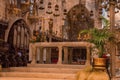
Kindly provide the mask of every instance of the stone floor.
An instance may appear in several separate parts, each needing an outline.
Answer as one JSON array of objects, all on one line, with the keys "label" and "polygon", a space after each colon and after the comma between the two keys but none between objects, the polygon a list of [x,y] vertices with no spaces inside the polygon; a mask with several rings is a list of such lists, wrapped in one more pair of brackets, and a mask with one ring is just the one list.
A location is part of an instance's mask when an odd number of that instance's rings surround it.
[{"label": "stone floor", "polygon": [[0,79],[3,80],[76,80],[76,73],[83,68],[84,68],[84,66],[78,65],[64,65],[48,64],[43,64],[31,65],[29,63],[27,67],[12,67],[8,69],[3,69],[3,72],[0,72]]}]

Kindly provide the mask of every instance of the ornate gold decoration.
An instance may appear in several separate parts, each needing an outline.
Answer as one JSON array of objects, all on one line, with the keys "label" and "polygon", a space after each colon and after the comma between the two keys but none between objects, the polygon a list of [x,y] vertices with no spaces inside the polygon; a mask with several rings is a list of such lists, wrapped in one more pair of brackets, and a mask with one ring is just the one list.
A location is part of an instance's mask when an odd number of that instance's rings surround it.
[{"label": "ornate gold decoration", "polygon": [[30,5],[30,2],[28,1],[24,3],[21,3],[21,9],[23,10],[27,10]]},{"label": "ornate gold decoration", "polygon": [[30,16],[29,14],[28,19],[30,22],[31,23],[35,23],[39,21],[39,17],[34,15],[32,15]]},{"label": "ornate gold decoration", "polygon": [[13,8],[13,14],[17,15],[21,13],[21,9],[17,8]]},{"label": "ornate gold decoration", "polygon": [[78,40],[82,40],[85,41],[91,39],[91,35],[89,34],[84,34],[80,35],[79,33]]},{"label": "ornate gold decoration", "polygon": [[11,4],[6,5],[9,7],[7,7],[9,15],[10,14],[19,15],[29,11],[29,7],[30,3],[29,0],[26,2],[21,2],[21,6],[19,7],[18,8],[16,4],[16,6],[12,4],[14,6],[11,6]]}]

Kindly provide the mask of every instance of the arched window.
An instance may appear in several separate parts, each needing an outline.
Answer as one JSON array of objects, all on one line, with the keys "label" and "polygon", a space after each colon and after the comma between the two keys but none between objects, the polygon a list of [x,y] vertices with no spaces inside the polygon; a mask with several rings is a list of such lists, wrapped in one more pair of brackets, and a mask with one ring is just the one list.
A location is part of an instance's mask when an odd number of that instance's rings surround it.
[{"label": "arched window", "polygon": [[86,29],[93,28],[94,26],[94,21],[91,17],[90,14],[91,12],[84,6],[86,5],[80,4],[78,5],[76,5],[68,11],[67,16],[67,20],[68,24],[66,26],[67,28],[65,29],[69,29],[67,31],[68,37],[70,41],[77,41],[78,35],[81,30]]},{"label": "arched window", "polygon": [[30,34],[29,30],[26,24],[23,20],[19,20],[15,22],[12,26],[9,33],[8,39],[8,43],[17,50],[26,50],[24,51],[28,50],[29,46],[29,42]]}]

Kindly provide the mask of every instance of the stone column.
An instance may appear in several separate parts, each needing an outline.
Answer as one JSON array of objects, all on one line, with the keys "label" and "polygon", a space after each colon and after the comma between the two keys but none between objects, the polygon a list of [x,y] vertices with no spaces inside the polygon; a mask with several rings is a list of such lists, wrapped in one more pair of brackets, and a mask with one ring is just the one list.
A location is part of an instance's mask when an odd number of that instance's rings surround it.
[{"label": "stone column", "polygon": [[37,48],[34,44],[32,47],[32,60],[31,64],[36,64],[36,58]]},{"label": "stone column", "polygon": [[32,51],[33,53],[32,48],[33,44],[31,42],[29,45],[29,61],[32,61]]},{"label": "stone column", "polygon": [[87,47],[86,59],[86,65],[90,65],[90,47]]},{"label": "stone column", "polygon": [[58,60],[57,64],[62,64],[62,46],[59,46],[58,49],[59,49]]},{"label": "stone column", "polygon": [[40,49],[40,61],[38,62],[43,63],[43,48],[42,47],[38,48]]},{"label": "stone column", "polygon": [[73,53],[72,55],[73,49],[71,48],[69,52],[69,62],[71,65],[73,57],[73,55],[72,57]]},{"label": "stone column", "polygon": [[46,48],[43,48],[43,62],[46,63]]},{"label": "stone column", "polygon": [[39,63],[40,60],[40,50],[41,49],[37,48],[36,59]]},{"label": "stone column", "polygon": [[[116,76],[115,73],[116,75],[115,67],[116,69],[116,63],[115,65],[116,57],[115,55],[116,51],[115,44],[111,43],[110,46],[110,53],[111,51],[110,55],[111,53],[110,62],[111,62],[110,69],[112,80],[114,80]],[[110,30],[112,34],[113,32],[115,28],[114,29],[115,23],[115,0],[111,0],[110,3]]]},{"label": "stone column", "polygon": [[51,48],[46,48],[46,52],[47,50],[46,55],[46,63],[51,63]]},{"label": "stone column", "polygon": [[67,64],[68,62],[68,48],[66,47],[64,47],[64,63]]}]

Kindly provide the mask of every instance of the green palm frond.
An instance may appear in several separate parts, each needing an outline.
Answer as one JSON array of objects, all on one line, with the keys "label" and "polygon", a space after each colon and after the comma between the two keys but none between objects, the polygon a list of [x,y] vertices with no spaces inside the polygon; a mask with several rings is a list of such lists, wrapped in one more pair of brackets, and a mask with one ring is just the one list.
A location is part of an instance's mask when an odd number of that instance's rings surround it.
[{"label": "green palm frond", "polygon": [[86,34],[90,34],[91,38],[90,40],[89,38],[89,42],[90,42],[96,45],[96,46],[100,51],[99,56],[103,56],[102,55],[104,52],[104,46],[107,41],[109,41],[112,36],[112,35],[108,29],[109,25],[109,22],[106,18],[102,17],[103,22],[104,20],[105,26],[103,29],[99,29],[95,28],[84,30],[83,30],[79,33],[83,35]]}]

